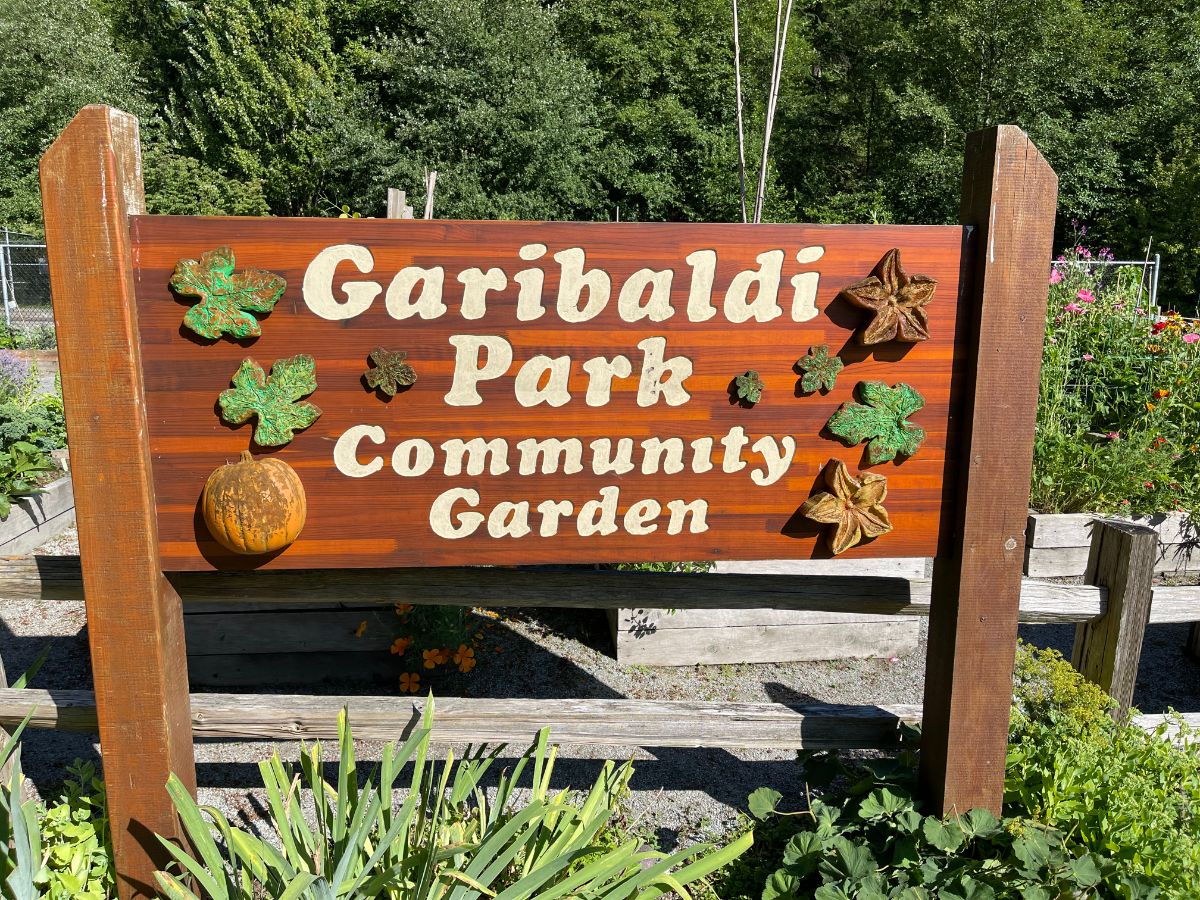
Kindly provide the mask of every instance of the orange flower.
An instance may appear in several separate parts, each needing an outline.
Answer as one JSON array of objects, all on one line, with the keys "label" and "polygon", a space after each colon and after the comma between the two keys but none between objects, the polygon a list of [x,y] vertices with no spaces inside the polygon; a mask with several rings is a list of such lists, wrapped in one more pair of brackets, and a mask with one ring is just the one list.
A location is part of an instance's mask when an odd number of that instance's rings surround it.
[{"label": "orange flower", "polygon": [[1153,397],[1160,400],[1170,396],[1170,391],[1165,389],[1159,389],[1153,392]]},{"label": "orange flower", "polygon": [[420,690],[420,675],[417,673],[406,673],[401,674],[399,678],[399,684],[400,690],[404,692],[415,693]]},{"label": "orange flower", "polygon": [[428,649],[423,651],[424,667],[427,669],[431,669],[440,664],[438,657],[440,652],[436,649]]},{"label": "orange flower", "polygon": [[355,638],[361,638],[367,629],[368,624],[366,620],[362,620],[358,625],[355,631]]},{"label": "orange flower", "polygon": [[394,608],[396,615],[402,616],[406,615],[412,611],[414,607],[410,604],[402,603],[395,603]]},{"label": "orange flower", "polygon": [[392,654],[399,655],[403,655],[412,642],[412,637],[397,637],[391,646],[390,651]]},{"label": "orange flower", "polygon": [[1153,403],[1147,401],[1145,404],[1146,409],[1151,412],[1156,409],[1156,405]]},{"label": "orange flower", "polygon": [[474,649],[464,644],[459,646],[458,650],[454,653],[453,660],[459,667],[460,672],[466,673],[470,671],[476,664]]}]

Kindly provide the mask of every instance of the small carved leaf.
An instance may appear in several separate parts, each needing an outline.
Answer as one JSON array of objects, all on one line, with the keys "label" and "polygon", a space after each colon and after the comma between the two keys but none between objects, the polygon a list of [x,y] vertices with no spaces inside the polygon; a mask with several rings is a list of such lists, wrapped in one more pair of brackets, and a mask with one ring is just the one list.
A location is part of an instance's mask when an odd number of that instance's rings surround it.
[{"label": "small carved leaf", "polygon": [[322,413],[318,406],[299,400],[317,389],[315,362],[312,356],[301,354],[278,360],[273,365],[269,377],[253,359],[245,359],[231,380],[234,387],[221,393],[219,400],[222,418],[232,424],[243,424],[253,417],[257,419],[253,440],[262,447],[281,446],[291,442],[295,432],[311,426]]},{"label": "small carved leaf", "polygon": [[924,275],[908,275],[901,265],[899,249],[893,248],[876,264],[871,276],[842,290],[839,295],[852,304],[875,313],[872,320],[857,333],[859,343],[869,346],[893,340],[910,343],[928,340],[929,336],[927,313],[925,307],[934,297],[937,281]]},{"label": "small carved leaf", "polygon": [[735,382],[736,395],[738,399],[750,404],[755,404],[761,400],[765,385],[757,371],[751,370],[736,377]]},{"label": "small carved leaf", "polygon": [[839,356],[829,356],[829,345],[812,346],[807,355],[798,360],[797,365],[804,373],[801,382],[801,387],[804,392],[811,393],[819,390],[830,391],[835,387],[837,379],[844,366]]},{"label": "small carved leaf", "polygon": [[828,539],[832,554],[837,555],[856,545],[866,538],[874,538],[890,532],[893,527],[883,503],[887,496],[885,476],[869,472],[857,478],[851,475],[844,462],[831,458],[822,472],[828,490],[813,495],[801,506],[801,514],[815,522],[836,526]]},{"label": "small carved leaf", "polygon": [[368,358],[373,367],[367,370],[364,377],[369,386],[382,392],[389,397],[394,397],[401,387],[412,386],[417,380],[417,375],[413,367],[405,362],[406,352],[388,350],[381,347],[372,351]]},{"label": "small carved leaf", "polygon": [[827,422],[829,430],[852,445],[868,441],[868,458],[873,465],[893,460],[898,456],[910,457],[916,453],[926,436],[924,430],[908,421],[908,417],[923,407],[924,399],[915,389],[906,384],[899,384],[890,388],[882,382],[859,382],[858,391],[863,403],[850,402],[843,405]]},{"label": "small carved leaf", "polygon": [[261,333],[259,322],[250,312],[270,313],[286,287],[286,281],[279,275],[259,269],[249,269],[234,273],[234,252],[227,246],[202,253],[199,259],[183,259],[178,262],[169,284],[179,295],[200,297],[200,301],[185,313],[183,325],[202,337],[215,339],[224,334],[237,338],[258,337]]}]

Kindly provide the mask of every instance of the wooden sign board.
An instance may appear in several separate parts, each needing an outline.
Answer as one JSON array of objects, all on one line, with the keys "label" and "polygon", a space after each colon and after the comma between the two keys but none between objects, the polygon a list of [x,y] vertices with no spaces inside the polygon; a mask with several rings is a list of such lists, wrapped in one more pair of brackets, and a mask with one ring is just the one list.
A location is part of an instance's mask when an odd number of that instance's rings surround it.
[{"label": "wooden sign board", "polygon": [[[971,134],[966,145],[960,227],[651,225],[168,218],[145,216],[136,118],[105,106],[83,109],[43,157],[40,172],[99,724],[120,897],[152,894],[153,871],[168,861],[157,835],[180,837],[179,823],[162,788],[171,772],[194,790],[195,776],[181,601],[164,571],[334,568],[332,572],[233,574],[244,600],[271,579],[300,580],[313,601],[343,600],[345,567],[379,567],[363,574],[385,594],[400,582],[388,567],[460,565],[458,572],[428,568],[429,579],[492,578],[479,564],[827,556],[828,534],[800,513],[832,459],[864,482],[852,495],[872,517],[875,540],[847,549],[849,556],[935,555],[919,780],[925,800],[935,810],[1000,809],[1056,178],[1022,130],[1002,125]],[[251,424],[225,423],[219,399],[238,370],[300,356],[311,356],[317,388],[276,393],[322,409],[285,440],[269,432],[257,455],[287,461],[303,481],[310,517],[298,540],[271,557],[234,557],[211,541],[196,509],[207,475],[251,445]],[[243,336],[199,338],[182,324],[192,302],[168,288],[175,267],[227,246],[236,270],[261,269],[287,281],[272,309],[243,314]],[[909,274],[936,281],[925,341],[864,346],[854,336],[871,317],[843,296],[895,248]],[[379,349],[403,354],[417,381],[389,399],[371,388],[368,356]],[[821,345],[845,364],[833,384],[805,391],[796,362]],[[781,608],[807,605],[813,582],[800,580],[756,593],[756,602]],[[639,604],[688,607],[687,580],[662,575],[661,591]],[[586,575],[572,592],[532,598],[551,606],[589,596]],[[759,375],[743,400],[730,392],[749,371]],[[858,402],[875,412],[831,421]],[[882,434],[882,453],[864,453],[863,441]]]},{"label": "wooden sign board", "polygon": [[[141,349],[163,564],[166,569],[343,567],[672,560],[828,557],[827,528],[800,515],[800,505],[823,484],[821,469],[833,458],[886,476],[892,532],[850,550],[848,556],[933,556],[946,509],[952,382],[969,355],[969,344],[956,338],[965,232],[963,227],[678,225],[134,217],[131,232]],[[211,539],[196,509],[207,475],[251,446],[288,462],[301,476],[307,497],[308,522],[295,544],[269,558],[231,555]],[[175,266],[221,246],[232,250],[236,268],[280,274],[288,285],[251,340],[204,339],[180,323],[197,298],[170,290]],[[302,353],[315,358],[319,419],[278,450],[252,446],[252,425],[223,422],[215,401],[247,357],[268,371],[275,361]],[[893,247],[908,270],[936,280],[926,341],[863,346],[855,337],[874,317],[838,294],[865,277]],[[843,404],[858,402],[864,382],[911,385],[925,402],[909,419],[927,435],[915,454],[871,466],[866,448],[832,434],[826,424]],[[404,351],[418,381],[391,398],[365,381],[372,350]],[[798,360],[822,344],[845,364],[832,390],[803,391]],[[753,405],[736,397],[735,377],[756,371],[766,387]]]}]

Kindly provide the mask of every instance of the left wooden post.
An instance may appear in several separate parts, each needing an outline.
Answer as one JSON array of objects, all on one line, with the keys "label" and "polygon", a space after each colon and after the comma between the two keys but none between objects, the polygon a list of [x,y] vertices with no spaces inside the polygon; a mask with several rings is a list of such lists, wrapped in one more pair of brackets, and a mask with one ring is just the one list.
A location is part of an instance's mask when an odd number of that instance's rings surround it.
[{"label": "left wooden post", "polygon": [[47,249],[76,503],[82,573],[105,778],[120,898],[154,895],[153,871],[167,862],[155,834],[177,839],[181,833],[164,785],[172,771],[195,792],[195,776],[181,601],[161,571],[134,288],[129,216],[145,213],[137,118],[106,106],[88,106],[79,112],[41,159],[40,171]]}]

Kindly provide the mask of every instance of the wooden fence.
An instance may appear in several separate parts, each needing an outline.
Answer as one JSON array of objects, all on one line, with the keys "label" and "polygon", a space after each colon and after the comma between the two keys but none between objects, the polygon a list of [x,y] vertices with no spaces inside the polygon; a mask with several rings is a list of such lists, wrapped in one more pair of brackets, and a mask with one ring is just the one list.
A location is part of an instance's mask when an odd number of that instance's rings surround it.
[{"label": "wooden fence", "polygon": [[[656,608],[669,605],[671,596],[687,595],[691,608],[760,608],[918,616],[930,613],[930,581],[887,577],[648,573],[468,568],[320,572],[176,573],[169,578],[188,606],[248,598],[259,608],[297,606],[314,593],[328,597],[331,577],[346,600],[364,608],[403,602],[487,606],[557,606],[583,608]],[[902,724],[921,721],[921,705],[779,704],[624,700],[445,698],[437,702],[433,738],[444,741],[521,741],[546,724],[560,743],[681,747],[710,746],[716,738],[730,748],[825,749],[881,748],[896,744]],[[1158,535],[1146,527],[1106,521],[1094,528],[1086,585],[1068,585],[1024,579],[1020,602],[1021,622],[1077,624],[1073,664],[1129,709],[1146,625],[1200,622],[1200,586],[1168,587],[1151,585]],[[198,693],[191,696],[192,730],[196,737],[239,739],[333,738],[339,709],[348,706],[358,737],[394,740],[420,721],[423,700],[397,697]],[[13,726],[32,710],[31,727],[94,732],[97,726],[94,694],[88,691],[0,689],[0,726]],[[0,560],[0,599],[82,600],[79,560],[74,556]],[[1140,716],[1137,723],[1154,728],[1164,716]],[[1200,726],[1200,714],[1188,714],[1184,719]]]}]

